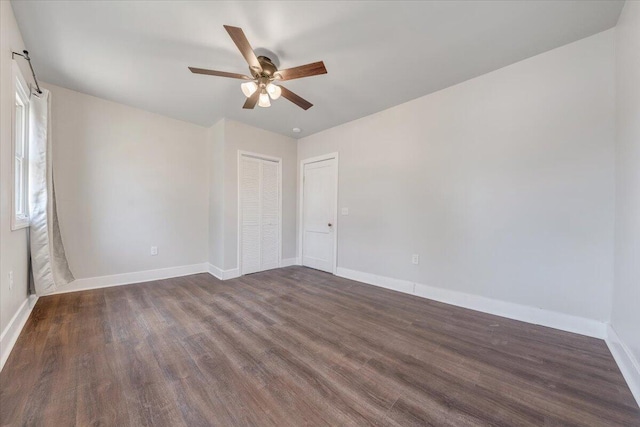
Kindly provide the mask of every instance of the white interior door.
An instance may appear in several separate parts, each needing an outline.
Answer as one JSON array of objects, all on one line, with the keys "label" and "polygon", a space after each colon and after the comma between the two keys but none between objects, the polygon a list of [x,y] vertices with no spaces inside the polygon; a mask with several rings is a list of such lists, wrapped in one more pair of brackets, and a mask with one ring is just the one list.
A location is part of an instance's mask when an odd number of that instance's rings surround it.
[{"label": "white interior door", "polygon": [[303,184],[303,206],[302,265],[332,273],[334,272],[336,205],[336,189],[337,171],[335,159],[328,159],[304,165]]},{"label": "white interior door", "polygon": [[279,267],[280,263],[280,216],[280,166],[279,162],[242,155],[240,159],[240,178],[240,244],[241,274],[248,274]]}]

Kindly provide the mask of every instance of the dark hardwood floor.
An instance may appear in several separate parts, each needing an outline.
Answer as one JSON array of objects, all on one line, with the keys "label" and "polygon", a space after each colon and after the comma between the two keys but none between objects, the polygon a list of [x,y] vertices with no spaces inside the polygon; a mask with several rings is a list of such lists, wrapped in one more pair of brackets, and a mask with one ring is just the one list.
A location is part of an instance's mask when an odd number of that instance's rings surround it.
[{"label": "dark hardwood floor", "polygon": [[328,425],[541,426],[640,426],[640,412],[604,341],[493,316],[346,280],[302,267],[289,267],[222,282],[206,274],[153,282],[45,297],[39,300],[0,376],[1,425],[108,426],[231,426],[235,425],[276,426]]}]

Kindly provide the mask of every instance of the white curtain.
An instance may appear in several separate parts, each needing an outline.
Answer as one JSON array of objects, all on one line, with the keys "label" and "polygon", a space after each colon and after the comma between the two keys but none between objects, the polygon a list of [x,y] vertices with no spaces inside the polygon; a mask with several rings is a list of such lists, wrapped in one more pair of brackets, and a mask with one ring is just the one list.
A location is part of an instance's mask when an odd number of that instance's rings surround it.
[{"label": "white curtain", "polygon": [[51,93],[43,88],[42,94],[32,94],[29,105],[30,112],[29,151],[30,234],[31,264],[36,295],[42,295],[54,292],[58,288],[74,280],[74,276],[69,269],[60,232],[57,213],[53,175],[52,157],[51,106]]}]

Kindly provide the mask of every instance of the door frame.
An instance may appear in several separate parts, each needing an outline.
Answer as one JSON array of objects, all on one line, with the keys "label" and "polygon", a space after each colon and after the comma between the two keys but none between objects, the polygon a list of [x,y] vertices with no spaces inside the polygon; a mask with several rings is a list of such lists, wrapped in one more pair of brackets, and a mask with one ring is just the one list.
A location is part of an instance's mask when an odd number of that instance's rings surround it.
[{"label": "door frame", "polygon": [[283,204],[282,181],[282,158],[270,156],[259,153],[241,150],[238,150],[237,155],[237,242],[237,262],[238,276],[242,276],[242,218],[241,185],[241,161],[243,156],[249,157],[262,160],[272,161],[278,163],[278,172],[279,210],[278,233],[279,237],[278,250],[278,268],[282,266],[282,210]]},{"label": "door frame", "polygon": [[298,186],[299,187],[298,238],[298,254],[299,264],[303,265],[303,248],[304,222],[304,175],[305,165],[322,161],[334,159],[336,164],[335,173],[335,200],[334,198],[335,214],[334,241],[334,251],[332,263],[332,274],[336,274],[337,267],[338,245],[338,230],[339,226],[338,205],[339,160],[339,152],[334,152],[318,156],[307,158],[300,161]]}]

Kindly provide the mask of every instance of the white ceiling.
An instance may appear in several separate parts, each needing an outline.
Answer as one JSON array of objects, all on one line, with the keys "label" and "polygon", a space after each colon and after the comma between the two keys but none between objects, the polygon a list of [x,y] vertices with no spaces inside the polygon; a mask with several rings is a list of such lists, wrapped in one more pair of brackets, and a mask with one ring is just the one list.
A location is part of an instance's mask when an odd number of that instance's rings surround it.
[{"label": "white ceiling", "polygon": [[[43,81],[176,118],[208,126],[225,117],[291,136],[304,136],[388,108],[610,28],[616,23],[624,1],[545,1],[313,2],[65,1],[14,1],[12,5],[38,77]],[[316,105],[305,112],[281,97],[268,109],[242,110],[243,99],[238,80],[191,74],[186,67],[191,66],[243,73],[248,73],[247,65],[224,29],[223,24],[242,27],[254,49],[266,48],[276,53],[283,69],[323,59],[329,74],[284,83],[287,87]],[[293,134],[292,127],[302,128],[301,134]]]}]

